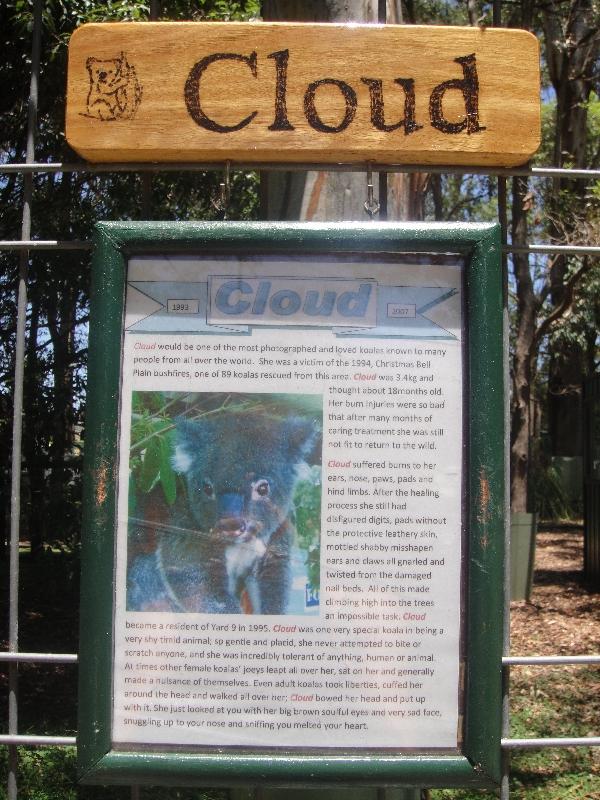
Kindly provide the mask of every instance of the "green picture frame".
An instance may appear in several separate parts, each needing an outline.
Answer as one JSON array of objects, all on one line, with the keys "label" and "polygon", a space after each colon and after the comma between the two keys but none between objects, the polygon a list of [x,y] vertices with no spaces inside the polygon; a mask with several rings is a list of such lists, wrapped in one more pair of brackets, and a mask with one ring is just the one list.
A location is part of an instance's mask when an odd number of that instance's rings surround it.
[{"label": "green picture frame", "polygon": [[[389,223],[214,223],[106,222],[97,225],[93,270],[89,354],[82,559],[78,761],[81,782],[99,784],[150,784],[220,786],[251,785],[304,785],[497,787],[501,772],[501,677],[504,551],[506,515],[505,472],[505,345],[500,231],[495,224]],[[463,731],[461,753],[448,755],[415,752],[331,751],[298,748],[265,752],[229,748],[200,752],[114,749],[111,740],[115,542],[120,384],[127,267],[130,256],[150,254],[236,254],[249,252],[266,255],[421,254],[459,254],[464,260],[464,435],[466,450],[464,473],[466,549],[463,563],[464,661]]]}]

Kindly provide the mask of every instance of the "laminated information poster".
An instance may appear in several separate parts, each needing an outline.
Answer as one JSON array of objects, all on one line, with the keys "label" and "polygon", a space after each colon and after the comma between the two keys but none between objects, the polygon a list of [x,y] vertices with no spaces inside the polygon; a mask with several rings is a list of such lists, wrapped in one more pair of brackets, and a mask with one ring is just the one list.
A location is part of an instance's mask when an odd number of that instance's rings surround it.
[{"label": "laminated information poster", "polygon": [[232,776],[251,784],[362,782],[366,785],[495,786],[500,775],[501,665],[504,526],[504,409],[501,263],[498,229],[494,225],[100,223],[94,256],[82,554],[79,765],[83,781],[100,783],[231,785]]},{"label": "laminated information poster", "polygon": [[123,351],[117,551],[113,739],[117,743],[388,748],[457,748],[459,741],[459,672],[461,649],[463,294],[461,261],[399,263],[382,258],[318,256],[131,257],[128,268]]}]

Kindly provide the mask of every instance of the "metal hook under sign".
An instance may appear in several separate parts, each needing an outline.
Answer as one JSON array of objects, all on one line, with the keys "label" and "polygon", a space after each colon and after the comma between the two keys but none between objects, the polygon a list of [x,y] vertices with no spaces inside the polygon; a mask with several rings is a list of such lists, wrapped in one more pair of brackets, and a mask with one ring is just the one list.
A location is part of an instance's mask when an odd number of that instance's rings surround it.
[{"label": "metal hook under sign", "polygon": [[220,213],[222,219],[227,219],[227,214],[230,202],[231,192],[230,171],[231,163],[229,160],[225,162],[225,170],[223,178],[219,185],[219,194],[217,198],[211,198],[211,203],[216,210],[216,211]]},{"label": "metal hook under sign", "polygon": [[372,167],[369,161],[367,168],[367,199],[364,204],[364,208],[370,219],[373,220],[374,216],[378,214],[380,210],[380,204],[374,197],[374,192],[372,172]]}]

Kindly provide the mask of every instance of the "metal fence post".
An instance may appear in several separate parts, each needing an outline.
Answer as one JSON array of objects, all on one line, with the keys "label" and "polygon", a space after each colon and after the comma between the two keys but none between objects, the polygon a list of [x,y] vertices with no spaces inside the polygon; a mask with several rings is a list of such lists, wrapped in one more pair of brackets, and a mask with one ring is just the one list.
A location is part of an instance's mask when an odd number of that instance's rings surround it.
[{"label": "metal fence post", "polygon": [[[15,379],[13,399],[13,417],[11,483],[10,564],[9,593],[9,652],[18,652],[18,615],[20,514],[23,393],[27,298],[27,285],[29,262],[29,250],[23,250],[20,255],[17,294],[17,316],[15,342]],[[35,155],[35,133],[37,122],[38,88],[41,42],[42,8],[41,0],[35,0],[32,39],[31,72],[27,128],[26,161],[33,164]],[[12,735],[18,734],[18,662],[9,663],[8,732]],[[31,230],[33,186],[33,173],[23,175],[23,207],[21,233],[22,242],[31,239]],[[10,745],[8,755],[8,783],[7,788],[8,800],[16,800],[18,791],[18,753],[16,745]]]}]

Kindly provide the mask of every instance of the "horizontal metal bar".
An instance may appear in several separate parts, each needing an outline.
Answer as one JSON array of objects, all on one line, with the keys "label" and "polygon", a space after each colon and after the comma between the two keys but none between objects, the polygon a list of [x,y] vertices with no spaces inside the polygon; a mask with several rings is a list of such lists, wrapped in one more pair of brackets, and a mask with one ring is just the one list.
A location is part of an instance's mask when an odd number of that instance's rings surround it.
[{"label": "horizontal metal bar", "polygon": [[[503,666],[527,665],[575,665],[600,664],[600,655],[582,655],[580,656],[518,656],[502,657]],[[55,663],[77,663],[78,659],[77,654],[34,653],[27,652],[0,652],[0,661],[11,662],[20,661],[24,662]]]},{"label": "horizontal metal bar", "polygon": [[34,653],[30,652],[0,652],[0,662],[58,663],[77,663],[78,659],[77,654]]},{"label": "horizontal metal bar", "polygon": [[60,241],[56,240],[5,240],[0,242],[0,250],[14,251],[35,250],[90,250],[92,246],[92,242],[87,240],[64,240]]},{"label": "horizontal metal bar", "polygon": [[575,665],[594,664],[600,664],[600,655],[584,655],[580,656],[518,656],[502,657],[502,663],[504,666],[517,665],[566,665],[571,664]]},{"label": "horizontal metal bar", "polygon": [[[506,749],[533,749],[579,747],[600,747],[600,737],[565,737],[563,738],[539,738],[515,739],[505,738],[501,739],[501,748]],[[16,735],[0,735],[0,745],[59,746],[76,746],[76,737]]]},{"label": "horizontal metal bar", "polygon": [[504,252],[511,253],[532,253],[549,254],[556,253],[561,254],[584,255],[600,255],[600,246],[590,245],[565,245],[543,244],[531,244],[533,245],[514,247],[509,245],[503,248]]},{"label": "horizontal metal bar", "polygon": [[[93,164],[84,162],[78,163],[49,162],[0,164],[0,174],[78,172],[95,174],[125,172],[139,173],[146,172],[204,172],[225,170],[225,162],[195,163],[177,162],[145,163],[147,162]],[[407,164],[394,163],[370,165],[377,172],[398,172],[403,173],[426,172],[440,174],[474,174],[506,176],[526,176],[540,178],[555,178],[593,180],[600,179],[600,169],[573,169],[550,167],[531,167],[499,168],[455,165]],[[369,165],[365,163],[351,164],[336,163],[328,164],[307,162],[303,163],[281,163],[263,162],[259,163],[233,162],[230,168],[235,171],[345,171],[366,172]]]},{"label": "horizontal metal bar", "polygon": [[76,746],[76,737],[58,736],[45,736],[23,735],[16,734],[12,735],[0,735],[0,745],[45,746]]},{"label": "horizontal metal bar", "polygon": [[505,749],[532,749],[555,748],[578,747],[600,747],[600,737],[575,737],[553,738],[547,738],[533,738],[519,739],[505,738],[501,739],[501,747]]},{"label": "horizontal metal bar", "polygon": [[[503,666],[520,665],[573,665],[600,664],[600,655],[582,655],[580,656],[518,656],[502,657]],[[15,661],[32,662],[77,663],[78,659],[77,654],[31,653],[27,652],[0,652],[0,661]]]},{"label": "horizontal metal bar", "polygon": [[[55,251],[74,250],[87,251],[92,249],[92,242],[87,240],[28,240],[24,241],[14,240],[0,240],[0,251],[23,251],[27,250],[42,251]],[[518,247],[507,246],[502,248],[504,253],[565,254],[578,255],[600,255],[600,246],[590,245],[565,245],[543,244],[533,244],[528,246]]]}]

